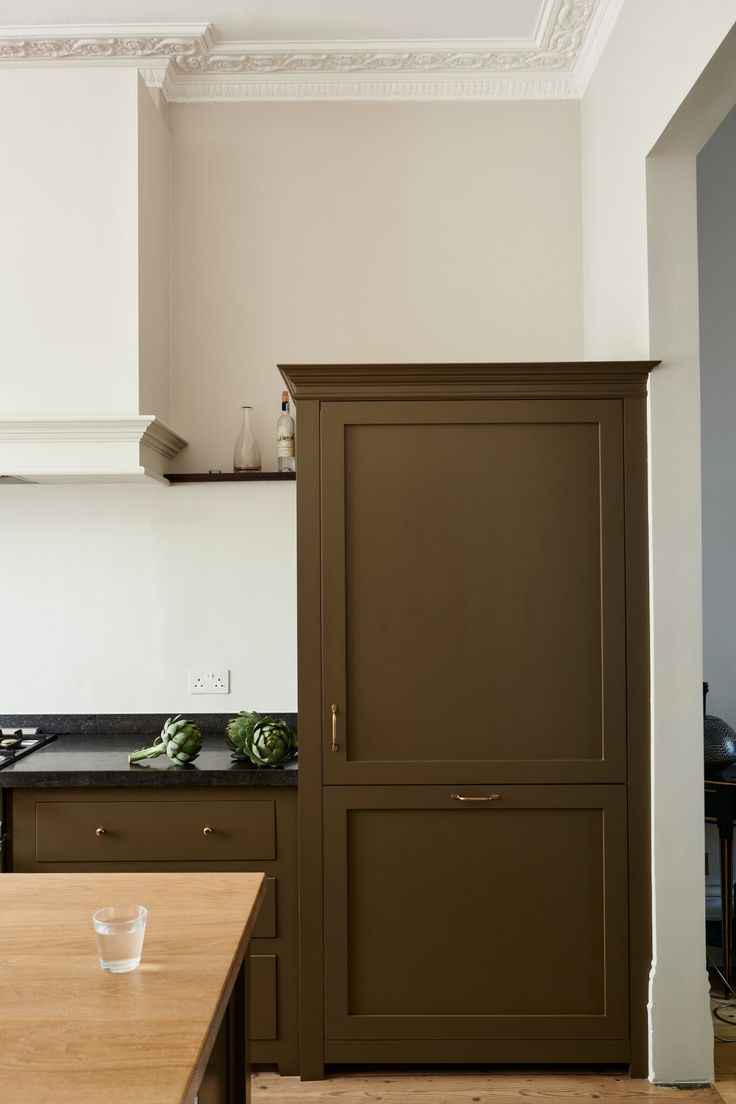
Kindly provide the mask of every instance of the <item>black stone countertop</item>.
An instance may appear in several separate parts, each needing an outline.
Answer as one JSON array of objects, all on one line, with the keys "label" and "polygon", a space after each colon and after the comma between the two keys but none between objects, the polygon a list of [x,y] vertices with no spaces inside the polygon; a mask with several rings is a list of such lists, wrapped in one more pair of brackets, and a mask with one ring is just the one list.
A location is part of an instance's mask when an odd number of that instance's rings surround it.
[{"label": "black stone countertop", "polygon": [[[219,787],[246,786],[296,786],[298,782],[298,760],[292,760],[281,768],[257,768],[248,763],[232,762],[230,752],[221,735],[204,734],[203,748],[193,765],[179,766],[172,763],[165,754],[141,764],[129,765],[127,759],[129,752],[151,745],[154,737],[150,733],[66,732],[50,743],[0,770],[0,788],[91,787]],[[49,725],[44,731],[52,731]]]}]

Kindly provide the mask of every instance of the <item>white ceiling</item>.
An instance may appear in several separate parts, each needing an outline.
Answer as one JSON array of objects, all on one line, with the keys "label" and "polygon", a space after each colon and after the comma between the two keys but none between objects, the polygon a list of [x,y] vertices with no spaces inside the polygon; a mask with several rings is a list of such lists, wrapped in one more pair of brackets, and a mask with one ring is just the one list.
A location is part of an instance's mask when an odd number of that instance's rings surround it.
[{"label": "white ceiling", "polygon": [[576,98],[582,94],[624,0],[0,0],[0,65],[137,64],[149,84],[161,88],[168,101],[273,99],[278,100],[458,100]]},{"label": "white ceiling", "polygon": [[211,23],[220,38],[247,41],[350,39],[492,39],[533,40],[549,0],[1,0],[0,23],[6,25],[125,23],[142,24]]}]

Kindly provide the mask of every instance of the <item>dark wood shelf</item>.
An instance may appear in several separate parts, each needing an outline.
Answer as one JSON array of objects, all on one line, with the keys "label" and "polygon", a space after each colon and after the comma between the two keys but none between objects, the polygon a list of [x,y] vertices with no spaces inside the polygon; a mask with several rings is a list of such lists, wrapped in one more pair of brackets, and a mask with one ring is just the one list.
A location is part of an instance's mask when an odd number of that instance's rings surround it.
[{"label": "dark wood shelf", "polygon": [[261,472],[184,473],[174,473],[166,474],[165,478],[172,484],[181,483],[208,482],[243,482],[274,481],[279,482],[296,481],[296,472],[283,472],[265,471]]}]

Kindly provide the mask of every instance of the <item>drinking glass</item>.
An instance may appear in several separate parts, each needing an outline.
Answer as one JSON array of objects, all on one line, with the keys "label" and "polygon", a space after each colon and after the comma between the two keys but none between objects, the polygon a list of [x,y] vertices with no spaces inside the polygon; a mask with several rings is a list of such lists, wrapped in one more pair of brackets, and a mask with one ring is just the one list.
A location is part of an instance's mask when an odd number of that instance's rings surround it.
[{"label": "drinking glass", "polygon": [[101,967],[110,972],[128,972],[137,968],[140,962],[148,909],[140,905],[119,905],[101,908],[93,914],[92,920],[96,938]]}]

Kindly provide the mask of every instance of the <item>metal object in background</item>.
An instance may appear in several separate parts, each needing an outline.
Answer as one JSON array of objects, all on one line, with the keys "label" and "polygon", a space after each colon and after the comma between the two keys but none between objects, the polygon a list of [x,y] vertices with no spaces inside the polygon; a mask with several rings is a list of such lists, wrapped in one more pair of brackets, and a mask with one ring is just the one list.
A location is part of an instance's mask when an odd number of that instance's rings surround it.
[{"label": "metal object in background", "polygon": [[[0,728],[0,769],[10,765],[24,756],[56,739],[56,734],[40,734],[37,728]],[[4,791],[0,791],[0,872],[7,870],[7,806]]]},{"label": "metal object in background", "polygon": [[703,682],[704,737],[704,757],[706,774],[716,773],[736,763],[736,731],[725,721],[718,717],[705,714],[706,698],[709,688],[709,683]]},{"label": "metal object in background", "polygon": [[35,750],[48,744],[56,739],[56,734],[43,734],[36,728],[0,728],[0,769],[8,766]]}]

